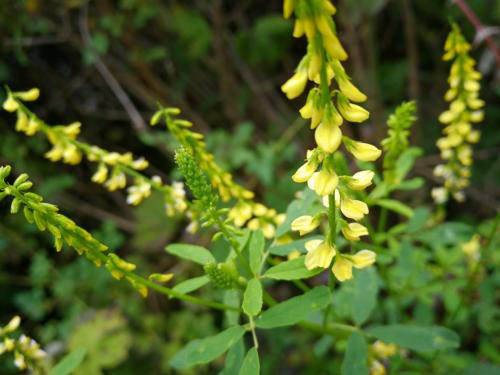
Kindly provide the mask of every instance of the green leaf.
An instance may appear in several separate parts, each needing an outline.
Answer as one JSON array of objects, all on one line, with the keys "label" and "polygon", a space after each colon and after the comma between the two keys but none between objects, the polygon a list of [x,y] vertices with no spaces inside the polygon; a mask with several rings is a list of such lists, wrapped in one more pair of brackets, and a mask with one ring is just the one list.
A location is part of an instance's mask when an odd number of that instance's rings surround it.
[{"label": "green leaf", "polygon": [[410,207],[398,201],[390,199],[377,199],[379,200],[374,200],[372,203],[381,207],[383,207],[398,213],[409,218],[413,217],[413,209]]},{"label": "green leaf", "polygon": [[424,179],[419,177],[416,177],[409,180],[403,181],[391,188],[391,190],[399,190],[408,191],[415,190],[420,188],[424,185],[425,181]]},{"label": "green leaf", "polygon": [[179,257],[199,264],[204,265],[211,262],[215,262],[215,258],[213,256],[210,251],[200,246],[187,244],[171,244],[164,249],[169,253],[175,255]]},{"label": "green leaf", "polygon": [[447,222],[435,227],[431,230],[427,230],[417,236],[417,239],[426,243],[435,248],[447,245],[452,245],[470,240],[475,231],[474,227],[468,224],[459,222]]},{"label": "green leaf", "polygon": [[369,334],[379,339],[388,343],[393,343],[401,347],[421,352],[428,352],[436,350],[455,348],[459,348],[459,336],[453,331],[447,328],[437,326],[425,327],[394,324],[396,325],[381,326],[373,327],[368,330]]},{"label": "green leaf", "polygon": [[279,237],[291,230],[291,224],[294,220],[300,216],[307,215],[313,216],[317,213],[325,209],[320,202],[317,195],[313,190],[306,188],[302,193],[300,198],[291,202],[287,209],[285,221],[277,228],[276,233],[276,237]]},{"label": "green leaf", "polygon": [[249,247],[249,259],[250,267],[255,276],[260,273],[261,264],[265,246],[265,239],[262,230],[258,230],[253,232],[250,240]]},{"label": "green leaf", "polygon": [[178,284],[173,287],[173,290],[181,293],[186,294],[196,290],[207,284],[210,280],[208,276],[204,274],[204,276],[194,278],[186,280]]},{"label": "green leaf", "polygon": [[219,375],[232,375],[238,373],[241,368],[245,355],[245,347],[244,340],[240,339],[237,344],[230,348],[226,356],[224,366],[224,370]]},{"label": "green leaf", "polygon": [[255,316],[259,314],[262,308],[263,299],[262,298],[263,291],[262,290],[262,285],[258,279],[253,279],[248,282],[244,295],[242,306],[243,310],[247,315],[251,316]]},{"label": "green leaf", "polygon": [[301,257],[288,261],[283,262],[277,265],[272,267],[265,272],[263,276],[269,278],[279,280],[294,280],[308,278],[316,275],[322,272],[324,269],[318,268],[309,271],[305,266],[305,262],[304,264],[305,257],[301,255]]},{"label": "green leaf", "polygon": [[72,373],[82,362],[88,350],[84,348],[78,348],[67,355],[50,371],[49,375],[68,375]]},{"label": "green leaf", "polygon": [[210,362],[223,354],[231,347],[238,342],[245,332],[245,328],[241,326],[234,326],[216,335],[201,339],[197,339],[190,342],[182,349],[174,355],[170,362],[173,367],[177,369],[183,369]]},{"label": "green leaf", "polygon": [[363,324],[370,316],[377,303],[378,285],[377,275],[374,268],[370,267],[356,272],[354,279],[354,296],[352,300],[352,314],[354,322],[359,326]]},{"label": "green leaf", "polygon": [[367,358],[368,350],[366,342],[364,337],[361,333],[355,332],[350,336],[348,341],[347,348],[342,365],[342,375],[369,375],[369,370],[367,366]]},{"label": "green leaf", "polygon": [[500,374],[500,367],[487,363],[475,363],[469,366],[468,366],[464,372],[464,375],[496,375]]},{"label": "green leaf", "polygon": [[263,312],[260,318],[256,322],[257,327],[267,329],[292,325],[304,320],[313,312],[324,308],[331,303],[331,295],[329,289],[325,286],[320,286],[311,290],[300,296],[294,297],[278,304]]},{"label": "green leaf", "polygon": [[415,147],[411,147],[404,151],[398,159],[396,163],[395,173],[398,180],[400,181],[404,180],[405,177],[412,168],[417,158],[423,154],[423,150],[419,148]]},{"label": "green leaf", "polygon": [[406,232],[410,233],[414,233],[424,228],[431,215],[431,211],[428,208],[424,207],[418,207],[420,208],[416,208],[414,212],[414,216],[407,222]]},{"label": "green leaf", "polygon": [[244,360],[240,370],[239,375],[259,375],[260,373],[260,367],[259,356],[256,347],[252,347],[248,352]]}]

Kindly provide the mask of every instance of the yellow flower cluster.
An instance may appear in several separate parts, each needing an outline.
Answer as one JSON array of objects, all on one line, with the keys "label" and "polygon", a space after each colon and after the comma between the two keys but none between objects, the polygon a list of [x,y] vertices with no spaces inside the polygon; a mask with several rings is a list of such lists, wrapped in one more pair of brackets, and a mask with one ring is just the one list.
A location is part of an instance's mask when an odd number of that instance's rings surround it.
[{"label": "yellow flower cluster", "polygon": [[[359,172],[351,176],[339,176],[336,171],[334,154],[339,150],[341,143],[359,161],[375,161],[381,154],[381,150],[372,145],[354,140],[342,134],[341,127],[344,121],[360,123],[369,118],[369,112],[354,102],[363,102],[367,97],[352,83],[340,61],[347,60],[347,55],[336,34],[336,28],[332,17],[337,10],[329,0],[284,0],[284,15],[286,19],[294,13],[296,17],[293,35],[297,37],[306,36],[308,43],[307,53],[299,64],[295,73],[281,88],[290,100],[302,94],[309,80],[318,84],[310,90],[305,104],[300,110],[301,117],[311,120],[310,125],[314,132],[317,148],[308,151],[306,161],[291,178],[298,183],[307,182],[308,186],[323,198],[324,205],[328,207],[332,197],[343,216],[357,222],[349,223],[342,219],[339,220],[343,235],[349,240],[354,241],[369,233],[366,228],[358,223],[368,212],[368,207],[365,202],[355,199],[356,191],[360,191],[371,185],[374,173],[368,170]],[[373,263],[376,255],[367,249],[353,256],[337,255],[333,270],[336,276],[341,281],[352,278],[352,267],[364,267]],[[309,243],[306,264],[307,268],[324,267],[329,266],[337,251],[331,240],[333,236],[332,232],[323,243]],[[320,225],[320,217],[299,217],[292,225],[292,230],[298,230],[302,236]],[[332,87],[334,81],[337,87]]]},{"label": "yellow flower cluster", "polygon": [[251,230],[256,230],[261,229],[266,238],[273,238],[275,234],[277,226],[284,222],[285,218],[285,214],[278,214],[276,210],[268,208],[262,204],[249,201],[240,200],[229,212],[228,217],[233,220],[234,224],[239,227],[243,227],[245,224]]},{"label": "yellow flower cluster", "polygon": [[475,70],[475,60],[469,56],[470,45],[465,39],[457,25],[453,25],[453,28],[448,37],[445,44],[445,54],[442,58],[446,61],[453,60],[448,81],[450,86],[444,97],[450,104],[449,109],[443,112],[439,117],[439,121],[444,125],[442,137],[437,141],[437,145],[441,152],[441,156],[447,163],[436,166],[433,174],[444,179],[444,186],[433,190],[432,195],[437,203],[445,203],[450,193],[455,200],[461,202],[465,200],[465,196],[462,190],[469,185],[473,155],[471,144],[477,143],[480,138],[480,131],[473,129],[472,124],[482,122],[485,113],[481,110],[485,103],[479,96],[481,74]]},{"label": "yellow flower cluster", "polygon": [[387,344],[377,339],[371,346],[371,350],[376,358],[371,359],[370,375],[384,375],[387,373],[384,365],[379,360],[385,360],[388,358],[397,354],[398,348],[395,344]]},{"label": "yellow flower cluster", "polygon": [[[236,226],[241,227],[245,226],[249,229],[254,230],[261,229],[267,239],[274,237],[277,226],[283,222],[285,218],[283,214],[279,214],[273,209],[268,208],[262,204],[253,201],[254,195],[252,191],[246,189],[234,181],[232,175],[220,167],[215,160],[213,155],[206,150],[206,145],[203,140],[204,136],[189,129],[193,124],[187,120],[175,118],[181,111],[177,108],[162,108],[151,118],[151,125],[156,125],[164,116],[167,128],[184,148],[188,149],[196,159],[200,167],[208,176],[212,185],[219,193],[223,201],[228,201],[235,198],[238,202],[230,209],[228,217],[233,221]],[[190,229],[194,229],[197,224],[193,224]]]},{"label": "yellow flower cluster", "polygon": [[10,334],[17,330],[20,325],[22,319],[18,316],[14,316],[6,326],[0,328],[0,338],[4,339],[0,343],[0,355],[10,352],[14,352],[14,365],[20,370],[24,370],[28,369],[35,374],[40,374],[44,373],[44,358],[46,357],[46,353],[41,349],[39,345],[34,339],[30,338],[23,334],[17,339],[11,338]]},{"label": "yellow flower cluster", "polygon": [[146,198],[150,196],[152,188],[159,191],[164,195],[166,214],[172,216],[178,213],[183,213],[187,208],[187,203],[185,199],[185,192],[181,183],[175,183],[171,186],[164,184],[158,176],[149,178],[137,172],[148,168],[149,162],[143,157],[135,159],[131,153],[124,153],[110,152],[98,147],[77,140],[81,127],[81,123],[77,122],[64,126],[50,126],[38,117],[25,106],[23,101],[34,101],[40,96],[37,87],[25,92],[13,92],[9,90],[7,98],[3,104],[3,108],[8,111],[17,113],[16,130],[24,133],[29,136],[33,136],[38,132],[44,133],[53,147],[45,155],[48,159],[54,162],[61,160],[65,163],[74,165],[81,162],[83,155],[90,161],[98,164],[97,169],[92,177],[92,181],[102,185],[110,191],[126,188],[127,184],[127,176],[134,177],[134,183],[128,189],[127,202],[132,205],[138,205]]}]

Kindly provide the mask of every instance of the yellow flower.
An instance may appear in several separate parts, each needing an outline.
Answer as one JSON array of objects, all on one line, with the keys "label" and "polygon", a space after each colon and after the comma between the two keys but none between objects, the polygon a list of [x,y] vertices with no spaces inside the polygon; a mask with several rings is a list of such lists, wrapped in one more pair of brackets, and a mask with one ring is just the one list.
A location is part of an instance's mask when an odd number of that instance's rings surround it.
[{"label": "yellow flower", "polygon": [[296,259],[300,257],[301,255],[301,254],[298,250],[294,250],[292,251],[287,255],[287,259],[290,260]]},{"label": "yellow flower", "polygon": [[14,316],[5,327],[0,331],[3,331],[9,333],[15,331],[19,326],[21,322],[21,318],[18,316]]},{"label": "yellow flower", "polygon": [[348,99],[353,101],[356,102],[363,102],[367,99],[366,95],[361,92],[356,86],[354,86],[350,80],[345,78],[339,78],[337,82],[338,82],[340,90]]},{"label": "yellow flower", "polygon": [[15,126],[16,131],[26,131],[28,128],[28,116],[22,111],[18,111],[17,119],[16,124],[16,128]]},{"label": "yellow flower", "polygon": [[148,279],[151,281],[154,281],[162,283],[166,283],[171,280],[174,276],[174,274],[173,273],[163,274],[156,273],[149,275]]},{"label": "yellow flower", "polygon": [[340,145],[342,138],[342,133],[339,127],[331,122],[321,122],[315,131],[315,139],[320,149],[328,153],[332,153],[336,151]]},{"label": "yellow flower", "polygon": [[290,17],[293,12],[294,9],[296,4],[296,0],[284,0],[283,11],[283,15],[286,19]]},{"label": "yellow flower", "polygon": [[14,112],[19,109],[19,105],[17,102],[13,97],[12,94],[9,93],[8,97],[7,98],[4,102],[3,105],[3,109],[9,112]]},{"label": "yellow flower", "polygon": [[338,256],[337,256],[334,264],[332,268],[332,271],[337,279],[341,282],[348,280],[352,278],[352,265],[351,261],[340,255]]},{"label": "yellow flower", "polygon": [[334,59],[336,59],[342,61],[346,60],[348,56],[345,50],[338,39],[337,36],[333,35],[324,35],[324,46],[327,51],[328,54]]},{"label": "yellow flower", "polygon": [[[348,150],[353,154],[355,158],[361,161],[374,161],[379,158],[381,154],[381,150],[370,144],[361,142],[357,142],[352,140],[348,140],[345,144]],[[343,138],[346,139],[347,137]]]},{"label": "yellow flower", "polygon": [[369,118],[369,112],[360,106],[355,104],[349,103],[346,98],[339,94],[337,102],[339,111],[345,119],[351,122],[357,122],[359,123],[364,121]]},{"label": "yellow flower", "polygon": [[20,352],[16,351],[15,350],[14,357],[14,364],[18,369],[23,370],[27,368],[25,358]]},{"label": "yellow flower", "polygon": [[92,177],[91,179],[93,182],[101,184],[105,182],[107,178],[108,174],[108,170],[104,163],[100,163],[96,172]]},{"label": "yellow flower", "polygon": [[318,163],[310,160],[301,166],[295,173],[292,177],[293,182],[302,183],[308,181],[316,170],[318,166]]},{"label": "yellow flower", "polygon": [[372,348],[374,352],[379,358],[384,359],[394,355],[397,353],[397,346],[394,344],[387,344],[382,341],[378,340],[377,339],[372,346]]},{"label": "yellow flower", "polygon": [[127,191],[128,193],[127,199],[127,203],[133,205],[137,205],[141,203],[144,199],[150,196],[151,192],[151,186],[147,181],[142,180],[137,183],[137,185],[130,186]]},{"label": "yellow flower", "polygon": [[338,184],[339,179],[335,172],[330,172],[324,168],[319,172],[314,173],[312,178],[308,182],[308,186],[315,191],[318,195],[323,196],[328,196],[334,192]]},{"label": "yellow flower", "polygon": [[22,92],[17,92],[15,93],[16,97],[17,97],[24,101],[33,101],[37,100],[40,94],[40,90],[37,88],[33,88],[29,90]]},{"label": "yellow flower", "polygon": [[351,256],[351,260],[355,268],[361,269],[367,267],[371,265],[375,262],[376,258],[376,254],[372,251],[368,250],[362,250]]},{"label": "yellow flower", "polygon": [[64,127],[63,130],[64,134],[68,136],[69,138],[74,139],[75,139],[78,134],[80,133],[81,123],[79,122],[74,122]]},{"label": "yellow flower", "polygon": [[356,190],[363,190],[367,187],[371,185],[373,177],[375,176],[374,172],[369,170],[364,170],[366,171],[361,171],[356,173],[348,180],[348,184],[351,189]]},{"label": "yellow flower", "polygon": [[236,205],[236,206],[231,209],[228,215],[234,222],[236,226],[240,227],[244,225],[246,221],[250,219],[252,216],[252,208],[250,204],[246,202],[242,201]]},{"label": "yellow flower", "polygon": [[142,170],[147,168],[149,164],[147,160],[143,157],[140,158],[135,160],[131,163],[131,167],[134,169],[138,170]]},{"label": "yellow flower", "polygon": [[324,268],[328,268],[330,265],[332,260],[336,253],[336,249],[332,246],[321,240],[313,240],[306,242],[305,246],[308,253],[307,254],[305,260],[305,265],[308,270],[311,270],[319,267]]},{"label": "yellow flower", "polygon": [[299,70],[284,84],[281,86],[281,90],[285,93],[288,99],[293,99],[301,95],[305,88],[307,81],[307,71],[303,70]]},{"label": "yellow flower", "polygon": [[376,360],[374,360],[371,365],[370,371],[370,375],[386,375],[386,370],[383,364]]},{"label": "yellow flower", "polygon": [[297,218],[292,222],[291,227],[292,231],[299,231],[299,234],[302,236],[314,230],[319,226],[320,222],[319,218],[306,215]]},{"label": "yellow flower", "polygon": [[365,236],[369,234],[367,228],[362,225],[358,223],[349,223],[341,228],[342,232],[347,240],[353,241],[357,241],[359,240],[361,236]]},{"label": "yellow flower", "polygon": [[351,199],[347,197],[342,197],[340,207],[343,215],[354,220],[359,221],[369,212],[368,207],[363,201]]},{"label": "yellow flower", "polygon": [[123,188],[126,186],[126,177],[124,173],[122,172],[113,172],[113,174],[110,179],[106,182],[105,186],[111,191],[114,191],[118,189]]},{"label": "yellow flower", "polygon": [[40,128],[40,123],[36,118],[32,117],[29,120],[27,125],[25,129],[25,134],[29,136],[31,136],[35,134]]},{"label": "yellow flower", "polygon": [[64,162],[69,164],[73,164],[74,165],[80,163],[80,162],[82,158],[82,154],[81,153],[75,145],[69,144],[64,149],[62,157]]}]

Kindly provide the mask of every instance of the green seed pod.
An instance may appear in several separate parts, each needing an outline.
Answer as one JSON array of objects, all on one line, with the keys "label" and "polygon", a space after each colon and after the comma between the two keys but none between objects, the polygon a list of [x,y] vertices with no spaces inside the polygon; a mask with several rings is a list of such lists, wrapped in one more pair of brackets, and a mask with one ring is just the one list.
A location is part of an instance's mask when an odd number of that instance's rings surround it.
[{"label": "green seed pod", "polygon": [[211,282],[217,287],[223,289],[232,289],[236,284],[238,280],[238,274],[233,264],[229,263],[209,263],[204,266],[205,273],[209,276]]}]

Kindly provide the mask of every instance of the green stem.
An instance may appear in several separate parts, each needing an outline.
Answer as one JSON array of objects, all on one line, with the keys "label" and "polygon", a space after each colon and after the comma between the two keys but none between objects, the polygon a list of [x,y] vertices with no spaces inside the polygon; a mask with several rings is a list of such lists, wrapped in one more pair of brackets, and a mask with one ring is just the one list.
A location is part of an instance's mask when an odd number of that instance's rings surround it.
[{"label": "green stem", "polygon": [[385,231],[385,229],[387,221],[388,216],[388,212],[386,208],[382,208],[380,214],[377,232],[379,232],[380,233]]}]

